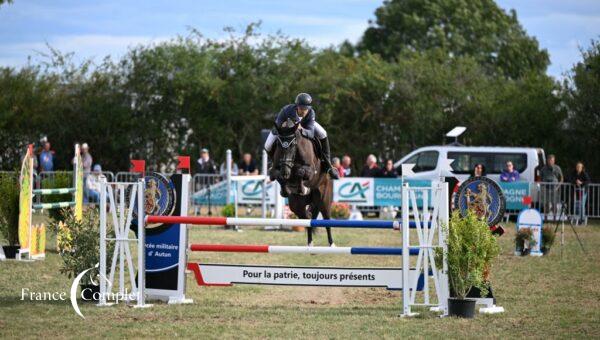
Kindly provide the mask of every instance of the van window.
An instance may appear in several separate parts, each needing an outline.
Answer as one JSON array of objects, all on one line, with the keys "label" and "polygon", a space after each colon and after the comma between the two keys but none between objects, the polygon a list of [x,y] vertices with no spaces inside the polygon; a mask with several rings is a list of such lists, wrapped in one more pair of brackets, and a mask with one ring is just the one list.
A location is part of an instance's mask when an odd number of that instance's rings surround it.
[{"label": "van window", "polygon": [[437,166],[439,155],[438,151],[425,151],[414,155],[405,161],[404,164],[415,164],[415,166],[412,171],[416,173],[421,172],[435,170]]},{"label": "van window", "polygon": [[488,169],[488,172],[497,173],[501,173],[506,166],[506,162],[510,161],[514,164],[514,169],[521,173],[527,168],[527,155],[519,153],[520,154],[514,153],[504,153],[500,154],[494,154],[493,170]]},{"label": "van window", "polygon": [[476,164],[480,163],[485,166],[487,174],[500,174],[504,168],[507,161],[512,161],[515,169],[520,172],[523,172],[527,167],[527,155],[524,153],[502,153],[480,152],[448,152],[448,159],[455,159],[451,166],[454,172],[458,174],[470,174]]}]

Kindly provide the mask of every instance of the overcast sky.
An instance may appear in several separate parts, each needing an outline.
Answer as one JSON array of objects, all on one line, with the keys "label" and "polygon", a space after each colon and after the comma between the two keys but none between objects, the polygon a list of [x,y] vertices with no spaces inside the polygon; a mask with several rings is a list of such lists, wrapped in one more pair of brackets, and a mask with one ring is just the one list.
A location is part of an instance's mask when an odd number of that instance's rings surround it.
[{"label": "overcast sky", "polygon": [[[165,1],[150,0],[140,1],[109,0],[95,1],[55,0],[51,1],[29,0],[14,0],[13,4],[0,6],[0,66],[20,66],[26,64],[28,55],[35,61],[39,59],[37,51],[47,51],[46,43],[64,52],[74,52],[80,58],[94,57],[97,61],[107,55],[122,56],[130,46],[166,40],[179,34],[186,35],[189,27],[194,27],[208,37],[217,38],[224,36],[222,28],[227,25],[242,30],[248,23],[262,20],[262,33],[274,33],[278,31],[290,36],[306,39],[310,45],[322,47],[339,43],[346,39],[356,43],[368,24],[368,20],[374,18],[374,10],[382,4],[382,0],[306,0],[302,1],[262,0],[195,1],[191,0]],[[520,20],[529,34],[537,37],[542,47],[548,49],[552,63],[547,73],[559,77],[580,59],[579,47],[588,47],[591,39],[600,37],[600,0],[498,0],[499,5],[505,9],[516,8]]]}]

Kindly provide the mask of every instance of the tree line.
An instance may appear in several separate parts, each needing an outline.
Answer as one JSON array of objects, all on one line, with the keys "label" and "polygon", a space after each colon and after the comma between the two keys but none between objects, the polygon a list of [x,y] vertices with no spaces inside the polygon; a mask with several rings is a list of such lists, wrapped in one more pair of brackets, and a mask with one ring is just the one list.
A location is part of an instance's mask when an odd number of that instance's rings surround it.
[{"label": "tree line", "polygon": [[304,41],[280,35],[262,35],[257,24],[250,24],[243,33],[227,29],[228,38],[219,40],[208,39],[194,29],[167,42],[133,47],[119,60],[108,57],[97,63],[90,60],[75,64],[73,55],[50,48],[46,61],[20,68],[0,67],[0,167],[5,170],[17,167],[27,145],[47,135],[57,153],[58,166],[68,168],[74,142],[87,142],[96,161],[109,171],[128,169],[130,159],[142,158],[153,168],[172,167],[175,155],[185,154],[197,157],[201,148],[209,148],[214,158],[223,160],[226,149],[232,149],[235,156],[248,151],[260,156],[261,144],[260,130],[272,128],[275,114],[299,92],[309,92],[313,97],[318,120],[329,132],[333,155],[350,154],[357,168],[369,154],[396,160],[417,147],[444,143],[443,135],[455,125],[468,127],[463,143],[471,145],[526,146],[545,148],[546,152],[556,154],[563,169],[582,159],[594,178],[600,178],[600,158],[594,156],[599,144],[600,106],[600,44],[594,41],[562,82],[544,74],[549,63],[548,55],[521,27],[514,12],[504,12],[490,0],[468,2],[451,0],[395,0],[385,1],[359,43],[318,49]]}]

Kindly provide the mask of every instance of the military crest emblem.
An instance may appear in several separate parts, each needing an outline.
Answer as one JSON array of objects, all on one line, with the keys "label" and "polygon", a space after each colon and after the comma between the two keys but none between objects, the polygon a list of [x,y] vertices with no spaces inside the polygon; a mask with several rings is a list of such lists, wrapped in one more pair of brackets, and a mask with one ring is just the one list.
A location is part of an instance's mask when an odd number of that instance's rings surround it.
[{"label": "military crest emblem", "polygon": [[489,226],[493,226],[500,222],[505,212],[506,202],[502,191],[498,184],[492,180],[486,177],[474,177],[467,180],[461,184],[455,197],[455,208],[459,210],[462,216],[466,215],[467,211],[472,211],[479,217],[486,221]]}]

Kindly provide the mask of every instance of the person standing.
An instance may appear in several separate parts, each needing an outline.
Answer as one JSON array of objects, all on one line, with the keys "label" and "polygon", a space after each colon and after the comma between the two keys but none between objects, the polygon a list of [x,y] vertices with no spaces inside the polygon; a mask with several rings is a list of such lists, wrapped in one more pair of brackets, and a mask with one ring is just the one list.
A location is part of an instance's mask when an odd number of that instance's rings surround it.
[{"label": "person standing", "polygon": [[485,166],[481,163],[477,163],[474,167],[470,177],[485,177],[487,174]]},{"label": "person standing", "polygon": [[89,147],[87,143],[83,143],[81,146],[81,154],[82,164],[84,172],[84,174],[89,173],[91,173],[92,169],[93,159],[90,153],[89,152]]},{"label": "person standing", "polygon": [[510,161],[508,161],[504,170],[501,172],[500,179],[501,182],[512,182],[519,181],[520,177],[520,175],[518,171],[514,169],[514,164]]},{"label": "person standing", "polygon": [[51,150],[51,146],[50,142],[46,141],[43,145],[43,149],[40,154],[39,157],[39,161],[40,173],[48,171],[49,172],[54,171],[55,150]]},{"label": "person standing", "polygon": [[557,208],[560,185],[564,180],[563,174],[561,168],[556,163],[555,155],[550,154],[547,159],[547,164],[540,168],[540,176],[541,184],[540,182],[542,197],[542,203],[544,207],[544,214],[546,215],[550,209],[556,219],[557,215]]},{"label": "person standing", "polygon": [[240,175],[248,176],[249,175],[258,175],[259,172],[256,166],[256,164],[252,157],[250,153],[244,153],[242,159],[242,163],[241,161],[239,167],[239,171]]},{"label": "person standing", "polygon": [[395,168],[394,167],[393,160],[389,159],[385,162],[385,167],[381,170],[380,177],[393,178],[397,178],[398,174]]},{"label": "person standing", "polygon": [[345,173],[344,169],[341,164],[340,159],[337,157],[333,157],[332,159],[332,163],[333,167],[337,169],[339,174],[340,179],[341,178],[345,177]]},{"label": "person standing", "polygon": [[342,175],[345,177],[350,177],[351,175],[351,159],[349,155],[344,155],[342,158],[341,162],[341,166],[343,169],[344,174]]},{"label": "person standing", "polygon": [[361,172],[361,177],[379,177],[380,175],[381,169],[378,167],[376,155],[370,154],[367,158],[366,163]]},{"label": "person standing", "polygon": [[574,187],[575,213],[578,217],[580,221],[584,221],[586,217],[585,211],[585,207],[587,196],[588,185],[591,181],[590,177],[585,168],[583,163],[580,161],[576,163],[574,171],[571,173],[570,180]]},{"label": "person standing", "polygon": [[209,149],[203,148],[200,153],[200,157],[197,161],[197,169],[196,173],[205,174],[216,174],[218,173],[217,168],[214,162],[210,157],[209,153]]}]

